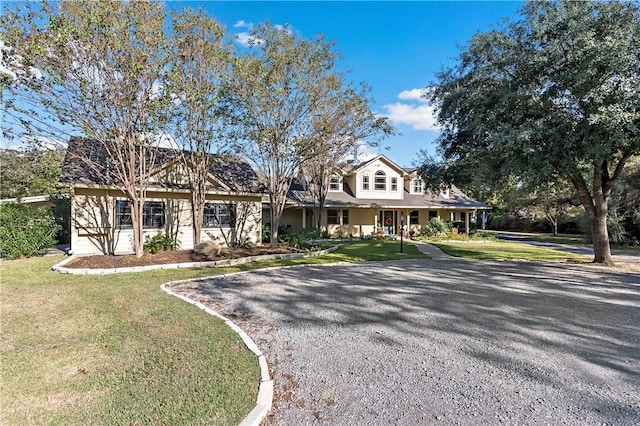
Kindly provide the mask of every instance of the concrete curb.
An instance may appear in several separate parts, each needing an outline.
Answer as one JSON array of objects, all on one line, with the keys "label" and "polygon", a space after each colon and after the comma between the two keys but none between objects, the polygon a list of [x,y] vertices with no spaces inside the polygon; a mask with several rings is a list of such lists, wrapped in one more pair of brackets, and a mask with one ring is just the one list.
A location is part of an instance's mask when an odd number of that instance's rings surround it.
[{"label": "concrete curb", "polygon": [[261,373],[261,379],[255,408],[246,416],[240,424],[240,426],[258,426],[271,409],[273,400],[273,394],[274,388],[273,381],[270,377],[268,365],[265,355],[262,353],[255,343],[243,330],[232,321],[210,308],[183,295],[177,294],[170,289],[173,284],[202,280],[204,278],[197,278],[195,279],[183,280],[166,283],[159,287],[168,294],[183,300],[203,310],[207,313],[220,319],[229,327],[238,334],[248,349],[252,351],[257,357]]},{"label": "concrete curb", "polygon": [[141,272],[162,269],[176,269],[200,267],[221,267],[234,266],[256,261],[278,259],[287,259],[319,256],[336,251],[339,246],[335,246],[328,249],[313,252],[303,253],[285,253],[269,255],[252,256],[233,259],[223,259],[218,261],[196,262],[140,266],[120,268],[105,269],[83,268],[66,268],[65,265],[80,256],[72,256],[53,266],[52,270],[59,273],[86,275],[103,275],[119,273]]}]

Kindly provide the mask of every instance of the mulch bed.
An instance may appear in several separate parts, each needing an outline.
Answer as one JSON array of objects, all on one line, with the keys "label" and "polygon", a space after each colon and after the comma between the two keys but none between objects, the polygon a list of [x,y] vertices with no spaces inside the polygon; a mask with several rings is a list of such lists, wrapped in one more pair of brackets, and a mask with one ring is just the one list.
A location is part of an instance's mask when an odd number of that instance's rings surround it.
[{"label": "mulch bed", "polygon": [[248,249],[238,248],[233,250],[227,249],[223,250],[220,255],[213,258],[194,254],[192,250],[167,251],[154,254],[146,254],[139,259],[134,255],[98,255],[78,257],[65,265],[68,268],[83,268],[104,269],[165,264],[211,261],[234,258],[272,254],[294,253],[299,250],[284,248],[258,247]]}]

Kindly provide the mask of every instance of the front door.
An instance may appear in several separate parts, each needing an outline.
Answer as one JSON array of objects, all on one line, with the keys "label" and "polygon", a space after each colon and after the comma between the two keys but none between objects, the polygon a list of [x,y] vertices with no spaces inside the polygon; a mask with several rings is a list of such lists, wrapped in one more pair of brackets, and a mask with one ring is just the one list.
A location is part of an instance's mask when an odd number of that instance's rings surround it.
[{"label": "front door", "polygon": [[396,234],[396,222],[397,216],[395,211],[389,210],[385,210],[380,212],[381,221],[384,234]]}]

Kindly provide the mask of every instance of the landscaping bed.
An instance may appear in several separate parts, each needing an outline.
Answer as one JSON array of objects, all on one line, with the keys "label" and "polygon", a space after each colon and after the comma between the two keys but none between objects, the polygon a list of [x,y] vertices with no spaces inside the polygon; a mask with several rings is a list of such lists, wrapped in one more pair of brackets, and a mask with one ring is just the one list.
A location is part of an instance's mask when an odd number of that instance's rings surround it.
[{"label": "landscaping bed", "polygon": [[107,269],[141,266],[212,261],[227,259],[274,254],[296,253],[301,251],[296,249],[284,247],[273,248],[266,246],[262,247],[227,249],[223,250],[221,254],[212,258],[196,254],[191,250],[179,250],[165,251],[154,254],[147,253],[139,259],[134,255],[96,255],[79,257],[65,264],[65,268],[84,268]]}]

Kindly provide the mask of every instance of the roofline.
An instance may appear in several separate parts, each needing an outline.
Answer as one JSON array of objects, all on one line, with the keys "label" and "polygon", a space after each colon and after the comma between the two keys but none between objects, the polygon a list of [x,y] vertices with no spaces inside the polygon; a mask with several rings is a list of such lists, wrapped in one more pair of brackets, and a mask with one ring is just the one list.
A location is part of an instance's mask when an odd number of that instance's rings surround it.
[{"label": "roofline", "polygon": [[383,154],[379,154],[379,155],[373,158],[358,165],[352,170],[351,174],[352,174],[363,168],[373,162],[377,160],[383,160],[388,163],[396,169],[401,172],[401,176],[405,176],[410,175],[405,170],[396,163],[387,157]]},{"label": "roofline", "polygon": [[18,197],[14,198],[0,199],[0,203],[19,203],[26,204],[49,201],[49,197],[52,195],[38,195],[40,196]]},{"label": "roofline", "polygon": [[[343,208],[366,209],[370,208],[381,209],[406,209],[410,210],[423,209],[445,209],[468,210],[491,210],[494,208],[490,206],[476,206],[472,207],[468,206],[453,206],[431,205],[420,206],[410,205],[402,205],[368,204],[359,204],[353,205],[325,203],[322,208]],[[317,207],[316,204],[309,203],[291,202],[287,201],[285,205],[296,207]],[[269,202],[263,202],[263,204],[269,204]]]},{"label": "roofline", "polygon": [[[269,194],[262,192],[243,192],[227,190],[229,191],[217,191],[206,191],[207,195],[211,194],[216,195],[234,195],[241,196],[262,197]],[[110,186],[95,184],[73,184],[68,187],[73,190],[80,188],[81,189],[91,189],[114,190],[123,192],[121,188]],[[147,186],[146,192],[152,191],[157,192],[164,192],[176,194],[184,193],[185,194],[190,194],[192,190],[188,189],[169,188],[154,186]]]}]

